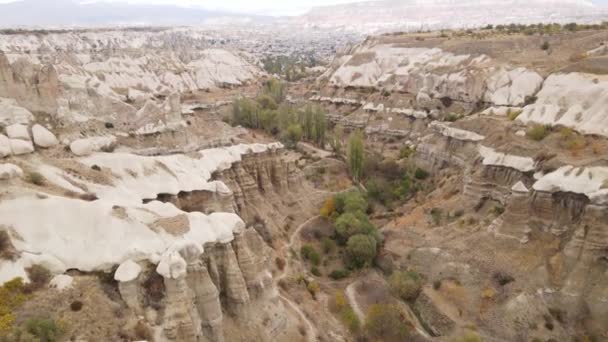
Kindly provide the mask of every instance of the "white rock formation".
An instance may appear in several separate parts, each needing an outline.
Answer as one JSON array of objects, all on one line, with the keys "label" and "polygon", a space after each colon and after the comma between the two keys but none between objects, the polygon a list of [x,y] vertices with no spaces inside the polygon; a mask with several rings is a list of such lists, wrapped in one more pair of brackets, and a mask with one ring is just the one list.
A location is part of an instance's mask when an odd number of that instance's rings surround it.
[{"label": "white rock formation", "polygon": [[[72,268],[84,271],[107,270],[113,265],[121,264],[127,260],[140,261],[147,260],[154,264],[164,261],[159,269],[162,273],[175,274],[180,270],[174,265],[181,263],[172,252],[189,243],[199,246],[215,242],[227,243],[233,239],[233,233],[244,230],[244,223],[236,214],[217,212],[208,215],[198,212],[186,213],[176,208],[173,204],[154,201],[142,205],[144,199],[154,199],[159,193],[176,194],[183,191],[226,189],[225,185],[219,187],[216,181],[210,182],[211,173],[232,167],[232,163],[240,161],[244,154],[265,152],[269,149],[282,148],[280,144],[254,144],[211,149],[200,151],[198,159],[181,154],[156,157],[145,157],[121,153],[97,153],[78,161],[87,166],[97,165],[111,170],[113,185],[86,182],[87,188],[98,196],[98,200],[90,202],[47,194],[44,199],[30,193],[0,202],[0,225],[12,226],[20,235],[20,239],[11,241],[18,251],[29,251],[9,266],[1,265],[0,282],[24,275],[23,268],[33,263],[32,258],[58,273]],[[172,218],[184,215],[187,219],[185,227],[155,226],[160,218]],[[125,274],[132,275],[132,267],[125,267]],[[63,173],[64,177],[76,181],[71,174]],[[179,229],[180,233],[168,234],[173,229]]]},{"label": "white rock formation", "polygon": [[121,282],[130,282],[138,277],[142,270],[141,266],[135,262],[130,259],[121,264],[117,269],[114,275],[114,280]]},{"label": "white rock formation", "polygon": [[27,124],[34,119],[33,114],[28,110],[18,105],[17,101],[13,99],[4,98],[0,98],[0,125],[8,126],[15,124]]},{"label": "white rock formation", "polygon": [[0,134],[0,158],[3,158],[11,155],[12,152],[9,138],[2,134]]},{"label": "white rock formation", "polygon": [[0,164],[0,180],[9,180],[13,178],[21,177],[23,174],[23,172],[21,168],[13,164],[8,163],[6,164]]},{"label": "white rock formation", "polygon": [[70,144],[70,149],[75,155],[80,156],[84,156],[92,154],[94,152],[99,151],[110,148],[116,143],[116,137],[112,136],[106,136],[104,137],[93,137],[89,138],[79,139],[75,141]]},{"label": "white rock formation", "polygon": [[481,141],[485,139],[485,137],[474,132],[469,131],[452,127],[444,123],[437,121],[433,121],[428,126],[436,130],[441,134],[447,137],[450,137],[458,140],[465,141],[469,141],[476,142]]},{"label": "white rock formation", "polygon": [[525,123],[531,122],[550,125],[560,125],[572,128],[584,134],[595,134],[608,136],[608,76],[577,73],[569,73],[567,74],[554,74],[548,77],[539,93],[535,103],[525,107],[522,114],[516,119]]},{"label": "white rock formation", "polygon": [[53,147],[59,143],[55,135],[46,128],[36,123],[32,128],[32,132],[33,140],[36,146],[40,147],[45,148]]},{"label": "white rock formation", "polygon": [[606,187],[608,179],[608,167],[584,167],[564,166],[556,170],[543,176],[533,185],[533,189],[537,191],[552,192],[571,192],[585,195],[591,199],[591,201],[597,204],[608,204],[608,187]]},{"label": "white rock formation", "polygon": [[11,139],[19,139],[23,140],[30,141],[30,134],[29,134],[27,126],[20,124],[16,124],[6,127],[6,132],[7,136]]},{"label": "white rock formation", "polygon": [[455,100],[473,103],[482,100],[488,101],[500,106],[522,106],[526,98],[534,95],[543,82],[543,78],[535,72],[523,68],[509,69],[495,67],[493,62],[488,56],[457,55],[434,48],[410,48],[400,47],[396,44],[383,44],[371,41],[354,49],[352,54],[344,57],[338,61],[329,79],[330,84],[337,87],[353,87],[383,89],[403,91],[416,95],[420,102],[424,99],[448,97]]},{"label": "white rock formation", "polygon": [[515,169],[522,172],[529,172],[535,170],[535,163],[533,159],[528,157],[524,157],[506,154],[505,153],[497,152],[492,148],[480,145],[479,148],[479,152],[483,160],[483,165],[497,166],[501,166],[508,167]]},{"label": "white rock formation", "polygon": [[52,278],[49,284],[49,287],[56,289],[60,291],[71,288],[73,283],[73,278],[70,276],[62,274],[61,274]]},{"label": "white rock formation", "polygon": [[31,141],[27,140],[29,141],[18,139],[10,139],[9,144],[13,155],[20,155],[32,153],[35,151],[34,147]]}]

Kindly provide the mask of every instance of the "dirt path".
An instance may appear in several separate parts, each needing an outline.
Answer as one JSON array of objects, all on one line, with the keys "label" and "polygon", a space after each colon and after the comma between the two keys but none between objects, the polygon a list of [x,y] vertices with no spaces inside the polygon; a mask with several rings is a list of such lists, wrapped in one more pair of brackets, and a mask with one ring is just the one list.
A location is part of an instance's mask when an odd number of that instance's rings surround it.
[{"label": "dirt path", "polygon": [[356,298],[355,287],[358,285],[359,281],[358,279],[357,281],[353,282],[346,287],[345,294],[350,305],[357,316],[359,320],[362,324],[365,322],[365,315],[361,309]]},{"label": "dirt path", "polygon": [[[289,239],[289,243],[282,248],[282,253],[287,261],[282,273],[275,278],[275,284],[288,276],[291,264],[291,259],[289,256],[290,249],[295,247],[296,250],[300,242],[299,236],[302,229],[319,217],[320,216],[314,216],[298,226]],[[280,299],[299,315],[307,327],[307,338],[309,342],[317,342],[318,332],[316,328],[301,309],[297,305],[279,291],[279,295]]]}]

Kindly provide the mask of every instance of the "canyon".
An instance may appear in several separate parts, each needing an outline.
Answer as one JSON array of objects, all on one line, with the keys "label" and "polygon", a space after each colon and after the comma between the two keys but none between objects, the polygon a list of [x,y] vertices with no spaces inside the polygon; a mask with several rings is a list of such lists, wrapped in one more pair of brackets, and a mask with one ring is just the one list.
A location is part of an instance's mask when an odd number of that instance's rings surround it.
[{"label": "canyon", "polygon": [[[605,26],[544,34],[507,33],[493,30],[377,34],[336,53],[330,62],[297,81],[285,82],[285,100],[272,110],[293,106],[295,113],[310,105],[322,109],[327,142],[308,138],[294,144],[289,136],[231,122],[243,98],[267,103],[276,77],[264,70],[259,56],[239,49],[210,47],[202,29],[98,29],[51,32],[23,31],[0,34],[0,284],[22,279],[26,287],[40,281],[32,270],[43,268],[50,278],[33,291],[24,291],[21,303],[1,312],[0,335],[40,314],[62,324],[61,341],[353,341],[369,334],[368,313],[384,301],[399,308],[411,341],[463,341],[467,333],[482,341],[600,341],[608,338],[608,160],[608,53]],[[324,212],[328,202],[356,189],[366,195],[365,214],[381,236],[372,264],[331,277],[349,253],[335,238],[339,220]],[[375,199],[369,170],[383,169],[385,173],[414,174],[404,196],[390,203]],[[414,298],[401,300],[391,292],[392,275],[403,271],[414,272],[421,285]],[[365,165],[362,180],[352,176],[350,152],[338,149],[360,134],[364,137]],[[333,308],[341,293],[362,326],[353,330]],[[324,261],[316,263],[303,250],[333,239],[339,243],[325,247]]]}]

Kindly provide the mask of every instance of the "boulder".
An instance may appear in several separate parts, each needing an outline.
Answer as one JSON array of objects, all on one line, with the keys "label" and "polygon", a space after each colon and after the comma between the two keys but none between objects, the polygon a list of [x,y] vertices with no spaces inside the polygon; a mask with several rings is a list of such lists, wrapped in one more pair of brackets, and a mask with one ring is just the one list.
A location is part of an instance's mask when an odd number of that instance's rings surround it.
[{"label": "boulder", "polygon": [[128,282],[134,280],[138,277],[142,270],[141,266],[129,259],[121,264],[117,269],[114,276],[114,280],[121,282]]},{"label": "boulder", "polygon": [[23,140],[30,141],[30,137],[27,126],[20,124],[16,124],[9,126],[6,128],[6,132],[9,138],[14,139],[19,139]]},{"label": "boulder", "polygon": [[24,124],[28,123],[34,119],[33,114],[28,110],[18,105],[16,100],[4,98],[0,98],[0,124],[6,126],[15,124],[19,123]]},{"label": "boulder", "polygon": [[26,154],[33,153],[35,149],[31,141],[27,141],[19,139],[10,139],[9,142],[10,147],[13,155],[21,155]]},{"label": "boulder", "polygon": [[106,137],[95,137],[91,138],[79,139],[75,141],[70,144],[70,150],[78,156],[84,156],[89,155],[94,152],[104,150],[110,149],[114,146],[116,142],[116,138],[113,136],[108,136]]},{"label": "boulder", "polygon": [[38,124],[33,126],[32,131],[33,138],[35,145],[43,148],[47,148],[52,147],[58,144],[58,141],[55,135],[46,128]]},{"label": "boulder", "polygon": [[49,284],[49,287],[54,288],[60,291],[71,288],[72,287],[73,279],[72,277],[67,275],[62,274],[56,276],[52,279],[51,280]]},{"label": "boulder", "polygon": [[8,164],[0,164],[0,180],[9,180],[13,178],[22,177],[23,173],[22,169],[16,165],[7,163]]},{"label": "boulder", "polygon": [[10,141],[5,135],[1,134],[0,135],[0,158],[3,158],[11,155],[12,151],[11,153]]}]

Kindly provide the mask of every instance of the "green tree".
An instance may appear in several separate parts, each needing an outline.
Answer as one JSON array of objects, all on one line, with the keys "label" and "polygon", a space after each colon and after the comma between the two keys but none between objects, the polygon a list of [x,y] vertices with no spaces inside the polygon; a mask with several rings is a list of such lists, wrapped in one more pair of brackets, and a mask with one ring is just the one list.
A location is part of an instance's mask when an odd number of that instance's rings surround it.
[{"label": "green tree", "polygon": [[285,86],[278,79],[272,78],[264,83],[263,90],[263,94],[268,95],[272,97],[277,104],[283,101],[285,97]]},{"label": "green tree", "polygon": [[366,319],[365,329],[367,333],[371,338],[387,342],[398,341],[406,341],[409,334],[409,327],[403,322],[402,315],[398,307],[391,305],[374,304],[369,309]]},{"label": "green tree", "polygon": [[349,212],[343,214],[336,219],[334,226],[340,242],[343,243],[349,240],[352,236],[360,234],[371,235],[375,235],[375,227],[371,223],[365,214],[359,212],[353,213]]},{"label": "green tree", "polygon": [[359,268],[366,266],[371,264],[377,253],[377,243],[374,237],[367,235],[363,234],[359,234],[349,237],[347,244],[347,252],[348,260],[352,266]]},{"label": "green tree", "polygon": [[363,173],[364,155],[364,149],[363,136],[360,131],[356,131],[351,134],[349,139],[348,148],[348,164],[350,172],[352,177],[356,182],[360,181]]},{"label": "green tree", "polygon": [[342,151],[342,143],[344,135],[344,132],[342,127],[340,126],[336,126],[330,140],[331,147],[333,151],[336,155],[339,155]]},{"label": "green tree", "polygon": [[323,148],[325,147],[326,133],[326,116],[324,112],[320,107],[316,107],[314,111],[313,117],[314,127],[314,139],[317,145]]},{"label": "green tree", "polygon": [[291,124],[287,129],[286,139],[289,146],[294,147],[295,147],[302,137],[302,127],[298,124]]},{"label": "green tree", "polygon": [[404,300],[409,301],[414,301],[418,296],[421,290],[421,281],[420,277],[416,272],[408,271],[397,271],[392,274],[389,280],[389,282],[392,292],[398,297]]}]

